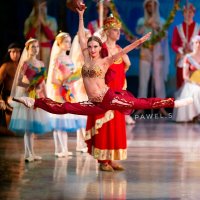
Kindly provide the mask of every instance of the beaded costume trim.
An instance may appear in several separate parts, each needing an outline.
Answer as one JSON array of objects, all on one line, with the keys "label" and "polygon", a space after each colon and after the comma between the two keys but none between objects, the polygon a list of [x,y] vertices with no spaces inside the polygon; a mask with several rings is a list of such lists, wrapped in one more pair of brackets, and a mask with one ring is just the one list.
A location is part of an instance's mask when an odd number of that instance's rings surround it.
[{"label": "beaded costume trim", "polygon": [[106,149],[104,150],[96,148],[93,148],[92,152],[92,156],[93,155],[95,159],[102,160],[125,160],[127,157],[127,150],[125,149],[112,150]]},{"label": "beaded costume trim", "polygon": [[103,117],[102,117],[98,119],[96,119],[94,124],[90,129],[86,130],[85,140],[87,140],[91,139],[94,135],[99,134],[99,133],[98,129],[102,128],[103,125],[108,122],[114,118],[114,111],[110,110],[106,112]]},{"label": "beaded costume trim", "polygon": [[169,105],[172,105],[173,107],[174,103],[174,99],[173,98],[169,98],[164,100],[159,100],[158,102],[154,102],[152,106],[152,108],[156,109],[162,107]]},{"label": "beaded costume trim", "polygon": [[102,69],[98,66],[87,67],[86,65],[83,65],[82,70],[82,77],[93,78],[98,78],[96,77],[104,79],[105,78],[105,74],[104,74]]}]

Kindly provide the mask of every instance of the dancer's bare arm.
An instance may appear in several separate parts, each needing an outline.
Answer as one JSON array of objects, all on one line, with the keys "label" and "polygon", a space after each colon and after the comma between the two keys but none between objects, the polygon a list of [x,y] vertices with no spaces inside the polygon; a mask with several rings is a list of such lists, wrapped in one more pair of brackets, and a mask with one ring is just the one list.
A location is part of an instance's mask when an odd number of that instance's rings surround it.
[{"label": "dancer's bare arm", "polygon": [[129,52],[137,47],[148,39],[149,39],[149,38],[151,34],[151,32],[148,33],[139,39],[135,41],[129,45],[127,46],[117,53],[113,55],[106,58],[108,63],[111,64],[116,60],[118,59]]},{"label": "dancer's bare arm", "polygon": [[81,49],[83,53],[84,57],[87,56],[88,56],[87,45],[87,39],[85,34],[85,30],[83,16],[86,8],[82,9],[83,10],[76,9],[79,15],[79,22],[78,33],[79,41],[81,48]]}]

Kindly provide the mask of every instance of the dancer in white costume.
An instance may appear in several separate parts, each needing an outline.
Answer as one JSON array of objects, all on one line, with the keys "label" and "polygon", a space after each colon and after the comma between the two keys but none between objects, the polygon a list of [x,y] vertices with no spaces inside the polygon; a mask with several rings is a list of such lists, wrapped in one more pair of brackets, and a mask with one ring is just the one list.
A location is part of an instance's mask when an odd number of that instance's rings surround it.
[{"label": "dancer in white costume", "polygon": [[[141,48],[140,55],[139,78],[139,84],[138,97],[142,97],[146,98],[148,94],[148,86],[151,73],[152,71],[152,75],[155,87],[155,93],[156,97],[166,98],[165,83],[167,79],[169,63],[168,37],[164,37],[161,41],[157,42],[152,48],[146,48],[142,46]],[[159,0],[144,0],[143,6],[144,10],[144,16],[138,19],[136,28],[136,32],[140,35],[144,35],[146,33],[150,31],[154,34],[156,34],[160,31],[162,27],[166,20],[160,16],[159,7]],[[166,116],[169,115],[164,108],[161,108],[159,112]],[[141,110],[135,113],[140,114],[145,111]]]},{"label": "dancer in white costume", "polygon": [[38,39],[40,43],[40,59],[44,62],[46,67],[50,66],[49,65],[49,55],[51,51],[52,43],[53,42],[56,35],[58,27],[57,21],[55,17],[49,15],[48,12],[48,0],[35,0],[31,2],[34,2],[33,8],[30,14],[25,21],[24,26],[24,35],[26,39],[33,38],[38,38]]},{"label": "dancer in white costume", "polygon": [[[50,58],[50,62],[47,80],[47,96],[57,102],[63,103],[66,101],[74,101],[74,98],[71,92],[73,89],[73,84],[68,83],[68,78],[72,73],[74,69],[74,65],[72,61],[68,55],[66,55],[66,51],[69,51],[71,46],[71,38],[69,34],[64,32],[60,32],[56,37],[53,46]],[[78,120],[78,116],[69,114],[65,115],[52,115],[53,134],[55,146],[55,156],[60,157],[64,157],[67,155],[72,155],[72,152],[68,152],[68,136],[67,132],[74,132],[83,127],[84,121]]]},{"label": "dancer in white costume", "polygon": [[[17,68],[17,69],[13,83],[11,93],[11,97],[28,97],[37,98],[46,97],[45,83],[46,73],[46,68],[44,65],[44,63],[36,58],[39,52],[39,45],[38,40],[32,38],[27,41]],[[14,108],[12,114],[11,121],[9,127],[9,129],[18,134],[24,133],[25,155],[25,161],[30,162],[35,160],[39,160],[43,159],[39,156],[36,156],[33,149],[34,142],[33,133],[38,134],[42,134],[51,131],[51,127],[49,121],[49,114],[43,110],[39,109],[27,109],[24,105],[17,103],[13,103],[12,105]]]},{"label": "dancer in white costume", "polygon": [[176,95],[178,100],[179,99],[184,98],[190,96],[193,98],[193,104],[188,105],[184,107],[179,108],[175,108],[174,110],[173,117],[174,115],[174,120],[178,122],[186,122],[194,120],[198,118],[200,114],[200,36],[198,35],[197,35],[192,38],[193,49],[192,53],[186,54],[183,64],[183,73],[184,83],[182,87],[178,90]]},{"label": "dancer in white costume", "polygon": [[[81,74],[81,70],[84,63],[84,59],[79,42],[78,37],[78,35],[76,35],[73,40],[69,55],[72,60],[72,61],[74,64],[74,70],[76,71],[80,71]],[[78,116],[82,122],[84,119],[84,122],[83,127],[77,130],[77,138],[76,151],[81,152],[87,152],[87,146],[85,142],[85,134],[86,134],[85,130],[86,126],[87,116],[83,116],[80,115]],[[75,100],[76,102],[87,101],[88,99],[88,97],[86,93],[82,78],[80,78],[80,79],[73,83],[74,91],[73,95],[74,93]],[[86,29],[85,28],[85,33],[87,38],[89,38],[91,35],[90,31]]]}]

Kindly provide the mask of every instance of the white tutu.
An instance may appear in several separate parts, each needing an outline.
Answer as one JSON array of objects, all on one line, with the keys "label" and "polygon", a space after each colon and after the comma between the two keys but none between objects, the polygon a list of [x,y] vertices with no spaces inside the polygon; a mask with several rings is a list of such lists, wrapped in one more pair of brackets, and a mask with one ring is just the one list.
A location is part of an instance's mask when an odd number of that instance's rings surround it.
[{"label": "white tutu", "polygon": [[49,118],[50,114],[43,110],[38,108],[36,109],[28,108],[23,105],[24,104],[16,103],[15,101],[14,108],[12,114],[11,120],[9,125],[9,129],[18,134],[24,134],[25,132],[29,133],[42,134],[52,131],[51,123]]},{"label": "white tutu", "polygon": [[186,82],[185,82],[182,87],[178,90],[175,96],[176,96],[176,99],[182,99],[188,97],[192,97],[193,99],[193,103],[189,105],[182,107],[178,108],[174,108],[173,115],[173,119],[177,122],[187,122],[193,120],[193,118],[199,115],[200,115],[200,86],[197,85],[192,83]]}]

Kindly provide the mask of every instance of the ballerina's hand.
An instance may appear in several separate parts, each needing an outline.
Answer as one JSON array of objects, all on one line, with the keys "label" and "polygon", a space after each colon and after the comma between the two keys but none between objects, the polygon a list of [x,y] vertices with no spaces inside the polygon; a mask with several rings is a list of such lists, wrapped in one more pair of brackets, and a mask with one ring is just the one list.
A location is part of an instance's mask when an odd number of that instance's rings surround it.
[{"label": "ballerina's hand", "polygon": [[4,100],[1,99],[0,102],[0,110],[5,110],[6,109],[6,105]]},{"label": "ballerina's hand", "polygon": [[28,97],[20,97],[14,98],[14,96],[12,100],[17,102],[20,103],[24,104],[26,107],[31,108],[34,106],[35,100],[35,99]]},{"label": "ballerina's hand", "polygon": [[86,7],[84,3],[81,2],[79,6],[79,7],[76,8],[76,10],[79,14],[83,14],[87,7]]},{"label": "ballerina's hand", "polygon": [[149,39],[151,35],[151,32],[148,32],[148,33],[144,35],[144,36],[139,39],[141,43],[142,43]]},{"label": "ballerina's hand", "polygon": [[82,2],[80,2],[80,6],[81,10],[85,10],[87,8],[85,4]]}]

